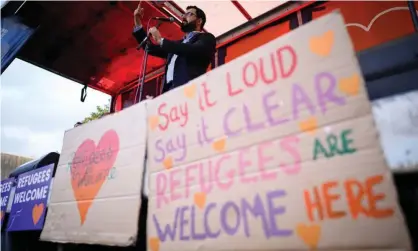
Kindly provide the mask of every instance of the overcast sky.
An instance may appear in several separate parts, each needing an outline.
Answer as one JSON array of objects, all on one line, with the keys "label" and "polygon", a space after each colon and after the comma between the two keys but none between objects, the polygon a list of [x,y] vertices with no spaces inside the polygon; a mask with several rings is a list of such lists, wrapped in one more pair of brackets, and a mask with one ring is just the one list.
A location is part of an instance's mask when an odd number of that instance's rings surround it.
[{"label": "overcast sky", "polygon": [[14,61],[1,76],[1,152],[20,155],[35,158],[40,157],[49,152],[56,151],[61,152],[63,137],[65,131],[73,127],[76,122],[82,120],[92,112],[96,110],[96,105],[103,105],[109,103],[110,96],[89,88],[87,97],[84,103],[80,101],[80,94],[83,86],[77,83],[59,76],[18,59]]}]

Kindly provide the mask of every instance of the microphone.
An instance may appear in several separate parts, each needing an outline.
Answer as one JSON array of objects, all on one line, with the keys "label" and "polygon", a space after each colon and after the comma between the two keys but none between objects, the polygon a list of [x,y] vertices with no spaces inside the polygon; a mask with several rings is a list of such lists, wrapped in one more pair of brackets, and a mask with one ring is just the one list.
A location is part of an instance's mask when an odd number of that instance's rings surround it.
[{"label": "microphone", "polygon": [[157,20],[163,22],[169,22],[171,23],[175,21],[176,20],[172,17],[167,18],[165,17],[154,17],[151,19]]}]

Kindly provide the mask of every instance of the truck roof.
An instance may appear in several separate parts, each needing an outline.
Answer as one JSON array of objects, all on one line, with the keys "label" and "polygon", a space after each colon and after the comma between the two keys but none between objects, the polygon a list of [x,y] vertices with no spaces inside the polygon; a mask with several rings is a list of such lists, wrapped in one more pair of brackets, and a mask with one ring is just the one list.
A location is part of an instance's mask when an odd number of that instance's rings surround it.
[{"label": "truck roof", "polygon": [[[85,85],[111,95],[116,95],[127,85],[137,80],[140,74],[143,55],[143,50],[136,50],[137,44],[132,35],[133,21],[133,12],[139,3],[135,1],[85,1],[55,2],[49,1],[37,2],[27,1],[19,10],[19,15],[24,16],[26,21],[33,26],[38,26],[36,32],[18,54],[18,58]],[[155,1],[144,1],[143,5],[147,14],[145,20],[149,17],[165,17],[172,16],[180,21],[180,16],[188,5],[195,5],[204,10],[207,16],[207,23],[204,29],[219,37],[231,30],[274,8],[282,5],[289,1],[260,1],[254,2],[242,1],[197,2],[167,1],[163,2]],[[173,39],[180,39],[182,34],[179,28],[179,22],[171,24],[165,23],[159,28],[165,37]],[[147,70],[147,74],[164,66],[164,60],[149,56]]]}]

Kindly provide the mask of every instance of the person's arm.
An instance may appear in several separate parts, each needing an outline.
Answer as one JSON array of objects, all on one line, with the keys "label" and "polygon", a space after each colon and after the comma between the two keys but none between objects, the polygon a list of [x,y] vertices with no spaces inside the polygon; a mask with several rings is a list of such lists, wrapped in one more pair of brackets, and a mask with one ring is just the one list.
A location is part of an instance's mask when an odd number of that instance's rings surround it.
[{"label": "person's arm", "polygon": [[[133,35],[139,44],[144,40],[147,35],[146,31],[143,28],[141,22],[142,17],[143,19],[144,13],[144,8],[141,7],[142,1],[139,1],[138,5],[134,12],[134,21],[135,27],[134,25]],[[160,47],[155,45],[149,44],[148,47],[148,51],[151,55],[165,59],[167,58],[167,53],[163,51]],[[145,43],[142,48],[145,49]]]},{"label": "person's arm", "polygon": [[[159,45],[155,45],[150,43],[148,46],[148,53],[153,56],[159,57],[165,59],[166,59],[168,55],[166,51],[162,50],[162,49]],[[139,44],[144,40],[147,35],[141,25],[137,25],[134,27],[133,34],[133,35],[138,43]],[[143,44],[142,48],[145,49],[145,44]]]},{"label": "person's arm", "polygon": [[161,42],[161,49],[167,53],[171,53],[176,54],[180,56],[192,56],[201,55],[209,58],[213,56],[216,51],[216,38],[212,34],[208,33],[204,33],[200,35],[200,36],[197,42],[193,44],[190,44],[173,41],[164,38]]}]

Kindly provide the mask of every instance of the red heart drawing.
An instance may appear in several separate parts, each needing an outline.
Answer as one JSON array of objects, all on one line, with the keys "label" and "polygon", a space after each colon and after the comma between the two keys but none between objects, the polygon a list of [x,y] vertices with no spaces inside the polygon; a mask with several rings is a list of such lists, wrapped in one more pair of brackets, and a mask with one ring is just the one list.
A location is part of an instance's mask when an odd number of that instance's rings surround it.
[{"label": "red heart drawing", "polygon": [[87,139],[79,146],[74,156],[71,169],[72,187],[77,204],[80,216],[81,226],[85,222],[88,211],[93,201],[101,188],[116,160],[119,150],[119,138],[117,134],[114,130],[109,130],[102,136],[97,146],[97,148],[93,140]]}]

